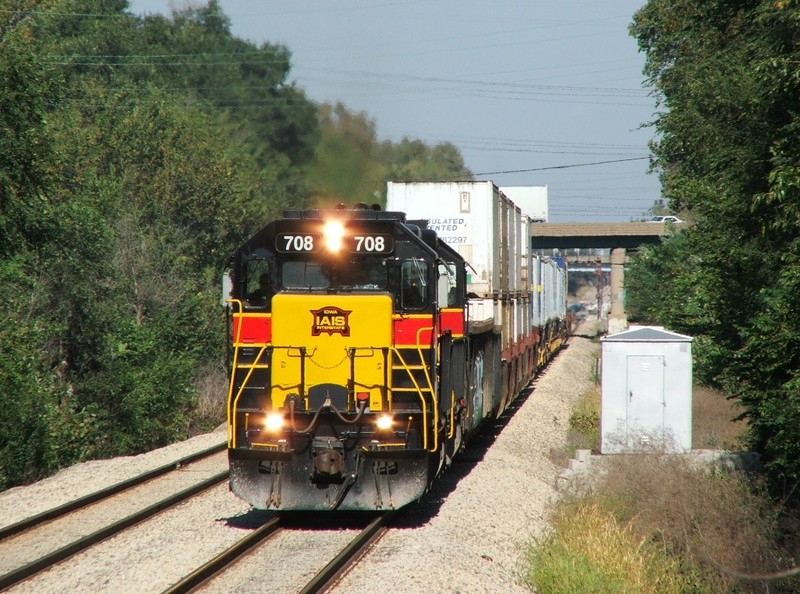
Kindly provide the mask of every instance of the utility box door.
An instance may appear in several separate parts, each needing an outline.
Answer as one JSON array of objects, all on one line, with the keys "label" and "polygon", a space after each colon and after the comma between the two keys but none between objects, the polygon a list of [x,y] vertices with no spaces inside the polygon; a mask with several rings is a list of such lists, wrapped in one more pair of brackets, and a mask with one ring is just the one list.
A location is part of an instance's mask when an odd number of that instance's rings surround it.
[{"label": "utility box door", "polygon": [[663,433],[664,427],[664,412],[666,404],[665,397],[664,381],[665,361],[662,355],[629,355],[627,359],[627,387],[628,397],[626,423],[628,448],[636,448],[647,435],[657,435]]}]

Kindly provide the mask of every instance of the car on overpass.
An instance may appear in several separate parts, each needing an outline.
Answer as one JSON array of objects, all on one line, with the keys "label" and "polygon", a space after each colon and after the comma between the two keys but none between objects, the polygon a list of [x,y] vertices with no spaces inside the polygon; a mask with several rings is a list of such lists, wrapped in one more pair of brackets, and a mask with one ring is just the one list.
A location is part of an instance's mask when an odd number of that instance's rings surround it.
[{"label": "car on overpass", "polygon": [[683,221],[676,216],[672,215],[665,215],[663,216],[658,216],[654,217],[648,222],[655,223],[682,223]]}]

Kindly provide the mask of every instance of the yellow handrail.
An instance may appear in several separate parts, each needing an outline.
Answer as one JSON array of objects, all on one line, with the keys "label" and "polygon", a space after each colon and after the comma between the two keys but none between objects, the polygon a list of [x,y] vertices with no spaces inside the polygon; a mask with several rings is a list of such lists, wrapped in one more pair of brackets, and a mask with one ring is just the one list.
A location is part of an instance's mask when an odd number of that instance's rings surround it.
[{"label": "yellow handrail", "polygon": [[[248,366],[249,370],[242,382],[236,395],[233,400],[233,409],[235,409],[246,385],[257,366],[263,354],[266,350],[268,346],[264,345],[261,348],[252,365]],[[236,448],[235,437],[236,434],[235,429],[236,418],[234,414],[233,421],[229,426],[233,436],[228,439],[232,442],[231,447]],[[231,375],[232,379],[229,397],[232,395],[234,379],[235,379],[235,368]],[[240,347],[236,347],[237,352]]]},{"label": "yellow handrail", "polygon": [[[423,448],[427,448],[428,437],[427,432],[427,411],[424,398],[422,394],[422,389],[419,385],[410,368],[403,358],[399,351],[396,347],[391,347],[392,351],[396,354],[399,361],[411,380],[416,390],[421,402],[421,408],[423,419]],[[429,390],[432,394],[432,386],[429,386]],[[435,402],[435,397],[431,399]]]},{"label": "yellow handrail", "polygon": [[[236,375],[235,371],[238,364],[238,346],[234,346],[234,356],[231,371],[226,405],[226,424],[228,431],[228,443],[229,447],[235,447],[233,443],[233,437],[235,433],[233,430],[232,407],[233,402],[232,399]],[[242,326],[242,322],[241,318],[243,310],[243,304],[241,300],[230,298],[225,302],[238,305],[238,312],[233,313],[234,324],[239,317],[238,325],[236,328],[236,336],[234,337],[233,344],[238,345],[241,334]]]},{"label": "yellow handrail", "polygon": [[[438,418],[439,414],[437,401],[428,367],[425,363],[425,359],[420,338],[422,332],[431,331],[435,328],[431,327],[418,328],[416,338],[416,348],[420,358],[421,367],[423,368],[427,385],[427,389],[431,394],[431,400],[433,419],[433,448],[429,450],[434,453],[438,448]],[[410,367],[406,362],[397,347],[391,347],[391,349],[396,355],[403,368],[412,382],[420,399],[423,418],[423,448],[428,449],[428,437],[427,410],[422,388],[419,385]]]},{"label": "yellow handrail", "polygon": [[[433,385],[429,371],[429,366],[425,365],[422,350],[422,346],[420,340],[420,335],[422,332],[429,331],[433,334],[434,328],[433,326],[429,327],[424,327],[417,330],[416,340],[417,348],[420,357],[431,394],[431,398],[433,411],[433,435],[434,445],[432,450],[429,451],[436,452],[438,449],[438,418],[439,414],[438,407],[438,401],[434,392]],[[427,424],[426,426],[426,434],[427,432]]]}]

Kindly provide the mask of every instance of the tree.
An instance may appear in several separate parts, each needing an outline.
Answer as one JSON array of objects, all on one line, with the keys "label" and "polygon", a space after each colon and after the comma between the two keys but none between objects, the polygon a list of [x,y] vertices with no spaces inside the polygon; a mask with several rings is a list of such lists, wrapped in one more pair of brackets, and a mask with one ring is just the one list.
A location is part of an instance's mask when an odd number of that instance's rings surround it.
[{"label": "tree", "polygon": [[320,141],[315,152],[315,158],[309,170],[309,183],[318,206],[330,206],[339,202],[350,204],[357,202],[375,203],[379,202],[383,185],[383,168],[376,159],[375,154],[377,143],[374,123],[363,113],[353,113],[340,103],[332,106],[327,104],[320,105],[318,116],[321,134]]},{"label": "tree", "polygon": [[342,202],[351,204],[357,202],[385,204],[386,182],[390,180],[434,180],[471,179],[472,175],[465,166],[459,150],[449,142],[430,147],[420,140],[404,138],[398,143],[386,140],[378,143],[375,123],[364,113],[353,113],[340,103],[333,105],[324,104],[320,106],[319,113],[321,136],[309,174],[309,183],[320,205]]},{"label": "tree", "polygon": [[0,14],[5,21],[0,24],[0,88],[4,90],[0,95],[0,256],[9,257],[26,247],[39,245],[46,240],[53,221],[50,217],[47,194],[50,182],[42,166],[52,157],[52,146],[46,136],[45,125],[47,114],[60,99],[60,75],[44,64],[33,38],[34,21],[22,8],[18,12],[7,11]]},{"label": "tree", "polygon": [[472,174],[466,167],[459,150],[450,143],[443,143],[430,147],[419,140],[404,138],[397,144],[384,142],[382,146],[382,159],[387,168],[386,179],[415,180],[472,180]]},{"label": "tree", "polygon": [[[0,322],[0,387],[10,400],[0,413],[0,488],[36,479],[64,465],[90,457],[135,453],[165,444],[218,421],[197,410],[198,386],[224,366],[224,326],[219,301],[219,275],[235,247],[283,210],[313,204],[308,178],[319,195],[378,201],[391,160],[376,141],[374,126],[364,114],[352,114],[342,106],[321,111],[287,80],[291,60],[287,48],[266,44],[259,47],[231,36],[229,22],[216,1],[163,16],[139,18],[126,12],[126,0],[17,0],[13,10],[0,11]],[[420,163],[446,168],[461,162],[457,150],[421,148]]]},{"label": "tree", "polygon": [[[743,403],[752,431],[752,446],[761,452],[776,482],[800,480],[800,459],[796,444],[800,442],[800,384],[797,380],[800,356],[793,305],[796,301],[800,226],[800,156],[797,115],[800,111],[800,51],[795,41],[800,31],[800,4],[795,0],[782,2],[750,1],[694,3],[687,0],[650,0],[635,16],[630,30],[647,56],[645,72],[662,108],[654,121],[658,139],[652,146],[665,194],[674,210],[684,210],[697,223],[690,231],[641,256],[633,274],[642,292],[631,299],[642,312],[676,329],[697,336],[696,349],[702,379],[721,386]],[[654,306],[646,302],[657,297],[648,264],[656,266],[661,284],[676,305]]]}]

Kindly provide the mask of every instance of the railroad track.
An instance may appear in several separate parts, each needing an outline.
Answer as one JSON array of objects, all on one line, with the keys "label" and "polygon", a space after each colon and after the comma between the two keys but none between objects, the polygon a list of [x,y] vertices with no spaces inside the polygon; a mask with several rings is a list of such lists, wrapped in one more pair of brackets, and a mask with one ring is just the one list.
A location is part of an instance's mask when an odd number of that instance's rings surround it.
[{"label": "railroad track", "polygon": [[[11,551],[41,548],[40,542],[64,531],[61,525],[74,516],[80,524],[80,516],[88,514],[98,506],[111,505],[113,497],[121,497],[138,487],[143,487],[180,470],[204,463],[226,449],[225,442],[211,447],[75,500],[0,529],[0,559],[18,559],[20,555]],[[11,587],[52,566],[114,535],[204,491],[225,481],[229,474],[226,464],[225,470],[209,474],[199,481],[188,480],[189,485],[158,499],[143,508],[140,503],[137,510],[79,536],[43,553],[35,553],[34,558],[0,569],[0,590]],[[30,538],[30,545],[25,542],[25,538]]]},{"label": "railroad track", "polygon": [[[177,583],[162,593],[165,594],[185,594],[198,590],[225,572],[254,549],[275,537],[284,529],[281,517],[276,516]],[[361,531],[298,592],[302,594],[314,594],[323,592],[336,582],[338,578],[363,556],[370,546],[388,531],[390,522],[397,516],[397,511],[379,514]]]}]

